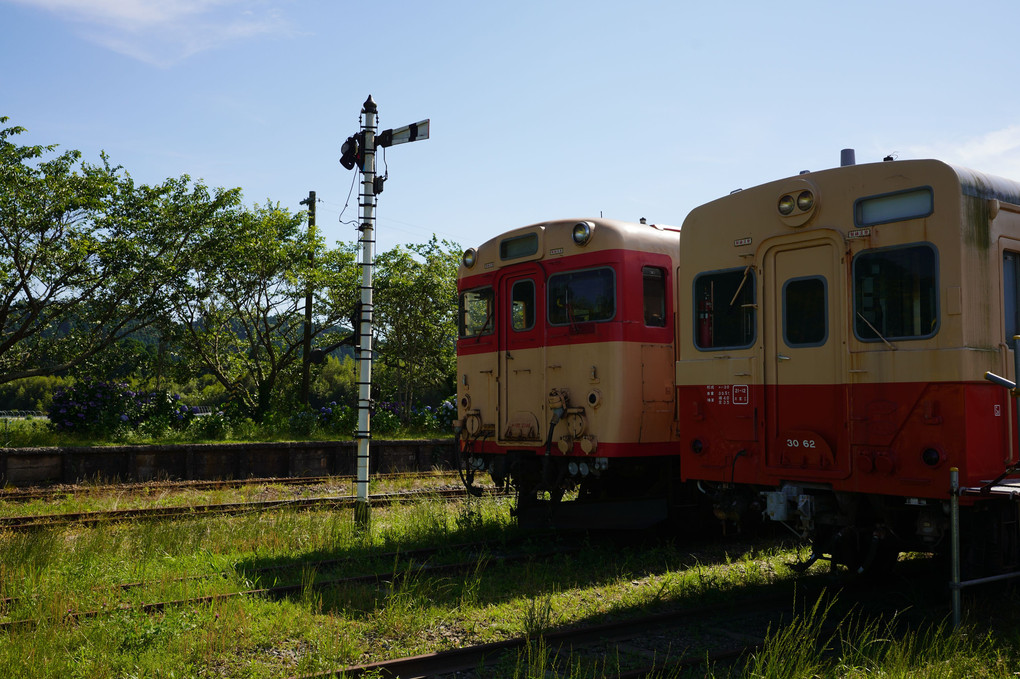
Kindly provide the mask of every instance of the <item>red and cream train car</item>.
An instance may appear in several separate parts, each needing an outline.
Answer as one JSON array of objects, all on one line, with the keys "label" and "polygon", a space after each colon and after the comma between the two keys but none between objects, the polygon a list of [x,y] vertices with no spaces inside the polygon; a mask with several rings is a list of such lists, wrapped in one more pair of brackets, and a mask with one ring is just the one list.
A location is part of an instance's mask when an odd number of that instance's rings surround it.
[{"label": "red and cream train car", "polygon": [[1020,184],[927,159],[855,165],[808,173],[731,194],[693,210],[683,224],[677,296],[680,331],[676,377],[682,477],[712,483],[719,507],[747,505],[747,491],[764,491],[762,507],[770,518],[789,522],[816,540],[816,552],[841,555],[850,563],[867,560],[878,538],[891,550],[935,545],[945,537],[950,468],[959,467],[962,486],[978,487],[995,478],[1018,459],[1008,391],[983,379],[985,372],[1012,373],[1011,337],[1019,333],[1017,275],[1020,259]]},{"label": "red and cream train car", "polygon": [[[579,507],[598,498],[677,497],[676,489],[696,487],[710,498],[718,516],[733,519],[762,513],[815,540],[816,553],[856,566],[903,549],[934,547],[946,536],[950,468],[959,468],[962,486],[981,487],[1018,461],[1010,393],[982,378],[987,371],[1012,376],[1012,337],[1020,332],[1020,184],[930,160],[854,164],[807,173],[733,193],[691,211],[680,230],[602,220],[551,222],[509,232],[467,253],[460,274],[461,310],[458,370],[462,446],[469,471],[487,469],[499,480],[512,479],[526,504],[545,491],[555,501],[564,489],[580,486]],[[983,505],[974,534],[989,535],[992,542],[1014,544],[999,560],[1015,560],[1015,503]],[[638,511],[657,519],[661,508],[643,504]]]},{"label": "red and cream train car", "polygon": [[549,222],[516,229],[465,252],[459,275],[458,401],[462,442],[467,475],[488,470],[498,482],[513,480],[523,508],[545,492],[557,501],[565,489],[580,488],[583,499],[633,494],[632,484],[648,474],[646,459],[675,455],[675,273],[678,265],[679,233],[676,229],[599,219]]}]

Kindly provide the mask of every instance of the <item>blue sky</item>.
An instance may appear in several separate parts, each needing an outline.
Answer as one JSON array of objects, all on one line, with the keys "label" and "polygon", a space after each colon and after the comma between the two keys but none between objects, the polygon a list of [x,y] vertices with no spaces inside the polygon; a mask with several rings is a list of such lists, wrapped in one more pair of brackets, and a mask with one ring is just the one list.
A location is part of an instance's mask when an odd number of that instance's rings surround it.
[{"label": "blue sky", "polygon": [[[735,190],[838,162],[841,148],[855,148],[858,162],[932,157],[1020,180],[1020,90],[1015,85],[1020,60],[1007,32],[1020,18],[1020,2],[398,2],[389,0],[0,0],[0,113],[27,130],[21,141],[81,150],[87,160],[98,161],[101,149],[142,183],[188,174],[212,186],[241,187],[247,203],[278,202],[294,210],[313,189],[320,200],[317,222],[330,242],[357,238],[353,224],[340,223],[354,175],[338,164],[341,142],[359,128],[359,111],[370,93],[379,106],[381,130],[431,118],[431,139],[388,149],[389,180],[378,206],[378,247],[425,242],[434,234],[465,246],[476,245],[504,230],[552,218],[600,216],[678,225],[693,207]],[[342,220],[357,221],[357,189]]]}]

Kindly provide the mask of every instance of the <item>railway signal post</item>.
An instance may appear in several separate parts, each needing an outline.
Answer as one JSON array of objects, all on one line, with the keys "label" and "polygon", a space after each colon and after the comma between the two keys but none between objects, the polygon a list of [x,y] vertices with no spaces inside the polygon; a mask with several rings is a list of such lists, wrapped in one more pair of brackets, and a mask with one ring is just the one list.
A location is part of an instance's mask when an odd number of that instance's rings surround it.
[{"label": "railway signal post", "polygon": [[360,234],[362,278],[360,289],[360,316],[358,320],[359,374],[358,426],[355,436],[358,442],[355,514],[355,524],[363,528],[368,528],[370,515],[368,494],[372,359],[372,335],[373,301],[372,272],[374,260],[374,229],[376,200],[385,178],[376,176],[375,152],[377,147],[383,148],[393,145],[426,139],[429,135],[429,119],[399,128],[386,130],[376,136],[378,108],[370,94],[363,106],[361,131],[347,139],[342,148],[341,164],[348,170],[357,166],[362,173],[362,190],[360,196]]}]

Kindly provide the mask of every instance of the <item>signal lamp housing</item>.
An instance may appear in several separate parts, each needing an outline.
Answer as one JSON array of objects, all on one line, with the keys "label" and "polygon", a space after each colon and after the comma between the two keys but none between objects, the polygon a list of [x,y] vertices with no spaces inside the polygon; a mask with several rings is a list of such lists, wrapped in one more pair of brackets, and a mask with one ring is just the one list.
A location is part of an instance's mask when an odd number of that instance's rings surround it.
[{"label": "signal lamp housing", "polygon": [[364,162],[364,133],[358,133],[349,137],[342,145],[340,162],[343,167],[348,170],[352,169],[357,165],[361,169]]},{"label": "signal lamp housing", "polygon": [[475,265],[477,257],[477,252],[475,248],[470,248],[465,250],[462,257],[462,261],[463,265],[467,268],[471,268]]}]

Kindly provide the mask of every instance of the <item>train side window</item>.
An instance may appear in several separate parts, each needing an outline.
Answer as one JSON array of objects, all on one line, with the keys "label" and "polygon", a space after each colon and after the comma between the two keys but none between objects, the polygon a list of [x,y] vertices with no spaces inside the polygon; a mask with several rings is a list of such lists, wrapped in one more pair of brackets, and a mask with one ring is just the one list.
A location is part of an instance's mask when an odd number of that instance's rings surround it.
[{"label": "train side window", "polygon": [[1005,337],[1008,346],[1013,346],[1013,337],[1020,334],[1020,253],[1008,251],[1003,254],[1003,273]]},{"label": "train side window", "polygon": [[863,341],[903,340],[928,338],[936,334],[939,322],[938,307],[938,274],[936,249],[930,243],[910,246],[886,248],[861,252],[853,260],[854,293],[854,327],[856,336]]},{"label": "train side window", "polygon": [[695,328],[694,339],[696,347],[703,350],[726,348],[746,348],[754,344],[756,329],[756,306],[755,273],[749,266],[730,270],[698,274],[694,281],[694,316]]},{"label": "train side window", "polygon": [[643,290],[643,312],[645,325],[655,327],[666,327],[666,277],[664,268],[646,266],[642,268]]},{"label": "train side window", "polygon": [[784,283],[782,292],[783,308],[783,330],[785,343],[791,347],[821,346],[827,341],[828,331],[828,319],[827,286],[824,278],[818,276],[790,279]]},{"label": "train side window", "polygon": [[494,294],[491,286],[462,292],[459,298],[459,335],[461,339],[476,337],[493,333],[494,329]]},{"label": "train side window", "polygon": [[548,320],[551,325],[561,325],[610,320],[614,317],[616,296],[615,285],[615,274],[612,268],[599,268],[557,274],[548,278]]},{"label": "train side window", "polygon": [[518,280],[513,284],[511,294],[511,326],[514,331],[525,331],[533,328],[535,321],[535,285],[533,279]]}]

